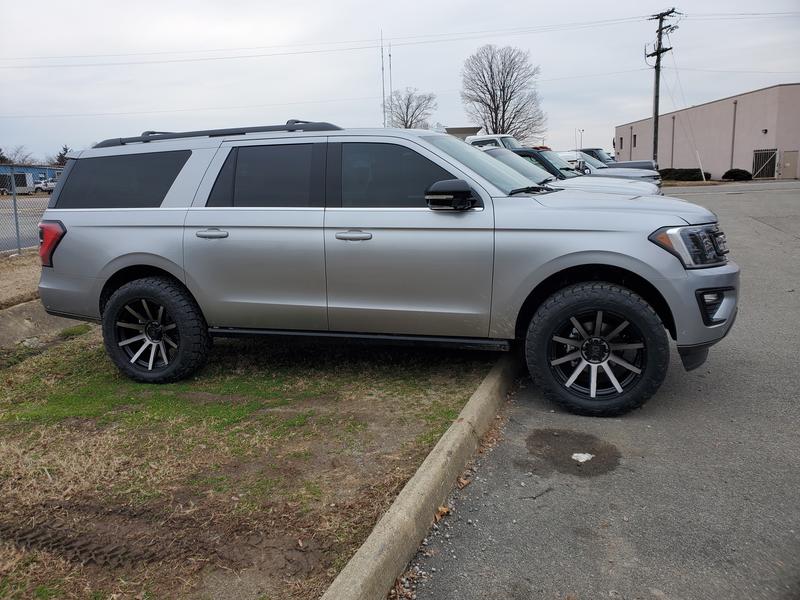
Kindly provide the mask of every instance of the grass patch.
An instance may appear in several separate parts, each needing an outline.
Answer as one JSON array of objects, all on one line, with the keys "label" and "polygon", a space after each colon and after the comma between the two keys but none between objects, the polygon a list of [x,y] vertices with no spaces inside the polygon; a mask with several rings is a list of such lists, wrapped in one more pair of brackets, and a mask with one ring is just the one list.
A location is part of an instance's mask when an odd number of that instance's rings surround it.
[{"label": "grass patch", "polygon": [[[54,549],[38,555],[35,548],[0,547],[0,565],[8,566],[0,578],[0,597],[198,597],[215,594],[202,588],[210,570],[226,580],[229,597],[237,597],[237,573],[254,565],[270,579],[271,599],[317,597],[370,530],[418,464],[456,415],[488,370],[493,355],[435,349],[393,349],[303,342],[223,341],[216,343],[207,367],[190,380],[164,385],[138,384],[120,375],[106,357],[97,329],[81,325],[62,331],[59,343],[39,350],[21,349],[0,359],[0,505],[13,507],[13,523],[68,523],[84,536],[98,536],[98,546],[135,546],[132,557],[163,547],[178,555],[116,568],[83,566],[80,560],[61,560]],[[287,574],[283,552],[295,553],[302,539],[303,559],[314,567]]]},{"label": "grass patch", "polygon": [[69,327],[62,330],[58,334],[61,339],[67,339],[83,335],[91,331],[91,325],[87,323],[83,323],[73,326]]}]

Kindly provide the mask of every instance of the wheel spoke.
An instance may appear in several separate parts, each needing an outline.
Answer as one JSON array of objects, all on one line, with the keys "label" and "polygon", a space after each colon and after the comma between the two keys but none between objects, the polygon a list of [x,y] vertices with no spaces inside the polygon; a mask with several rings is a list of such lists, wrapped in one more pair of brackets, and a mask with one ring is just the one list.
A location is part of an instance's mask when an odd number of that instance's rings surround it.
[{"label": "wheel spoke", "polygon": [[571,317],[570,320],[573,325],[583,339],[588,339],[589,336],[582,325],[578,321],[575,317]]},{"label": "wheel spoke", "polygon": [[164,341],[175,349],[177,349],[178,345],[170,338],[164,334],[163,339]]},{"label": "wheel spoke", "polygon": [[117,321],[116,324],[119,327],[130,329],[133,329],[139,331],[144,331],[144,325],[140,324],[127,323],[122,321]]},{"label": "wheel spoke", "polygon": [[619,343],[615,344],[613,343],[609,344],[610,350],[627,350],[644,349],[644,342],[637,342],[635,343]]},{"label": "wheel spoke", "polygon": [[596,337],[600,335],[601,330],[603,322],[603,311],[598,311],[596,316],[596,320],[594,325],[593,334]]},{"label": "wheel spoke", "polygon": [[163,340],[158,343],[158,345],[164,364],[166,367],[169,363],[165,347]]},{"label": "wheel spoke", "polygon": [[146,300],[143,298],[141,301],[145,311],[145,313],[150,321],[153,321],[153,317],[149,307]]},{"label": "wheel spoke", "polygon": [[554,336],[552,339],[553,341],[577,348],[580,347],[580,341],[562,337],[558,336]]},{"label": "wheel spoke", "polygon": [[596,396],[597,387],[598,365],[596,364],[590,364],[590,397],[595,398]]},{"label": "wheel spoke", "polygon": [[152,370],[153,365],[156,352],[156,350],[157,344],[153,343],[151,343],[151,349],[148,364],[148,370]]},{"label": "wheel spoke", "polygon": [[621,358],[613,354],[611,354],[608,359],[608,361],[613,362],[637,374],[641,374],[642,370]]},{"label": "wheel spoke", "polygon": [[133,343],[137,341],[143,340],[147,337],[143,334],[141,334],[126,339],[118,343],[119,346],[124,346]]},{"label": "wheel spoke", "polygon": [[133,356],[130,361],[131,363],[135,363],[139,358],[146,348],[151,345],[151,342],[147,341],[145,341],[139,349]]},{"label": "wheel spoke", "polygon": [[603,362],[601,365],[612,384],[614,386],[618,393],[622,393],[623,390],[619,382],[616,377],[613,373],[612,369],[609,367],[607,362]]},{"label": "wheel spoke", "polygon": [[173,329],[177,327],[178,326],[174,323],[173,323],[163,327],[163,331],[168,331]]},{"label": "wheel spoke", "polygon": [[126,305],[125,308],[128,312],[132,314],[138,321],[142,323],[146,321],[146,319],[132,308],[128,305]]},{"label": "wheel spoke", "polygon": [[156,320],[159,323],[161,323],[162,318],[164,310],[164,308],[163,306],[159,306],[157,315]]},{"label": "wheel spoke", "polygon": [[560,358],[552,360],[550,364],[554,366],[557,365],[574,360],[580,357],[581,355],[580,351],[575,351]]},{"label": "wheel spoke", "polygon": [[606,341],[611,341],[629,325],[629,321],[625,320],[611,332],[605,337]]},{"label": "wheel spoke", "polygon": [[572,374],[565,384],[565,387],[570,387],[584,369],[589,363],[581,358],[581,361]]}]

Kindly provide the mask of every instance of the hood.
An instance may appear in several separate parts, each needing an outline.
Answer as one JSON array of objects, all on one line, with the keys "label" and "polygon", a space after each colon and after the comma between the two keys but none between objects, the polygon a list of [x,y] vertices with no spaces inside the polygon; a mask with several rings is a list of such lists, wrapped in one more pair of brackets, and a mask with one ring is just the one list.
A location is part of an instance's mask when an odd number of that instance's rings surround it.
[{"label": "hood", "polygon": [[616,167],[610,168],[598,169],[591,175],[609,177],[632,178],[660,178],[660,174],[656,171],[648,169]]},{"label": "hood", "polygon": [[656,184],[641,180],[609,177],[596,178],[586,177],[577,177],[563,180],[550,182],[546,185],[572,190],[582,190],[592,192],[600,192],[612,194],[622,194],[631,196],[646,195],[658,195],[659,191]]},{"label": "hood", "polygon": [[[576,210],[618,212],[628,215],[632,213],[659,213],[672,218],[678,218],[689,224],[699,224],[717,221],[717,215],[705,208],[674,197],[651,195],[644,196],[603,193],[591,193],[580,190],[564,190],[554,193],[538,194],[535,199],[544,206],[551,208],[560,208]],[[663,225],[670,225],[668,221]]]}]

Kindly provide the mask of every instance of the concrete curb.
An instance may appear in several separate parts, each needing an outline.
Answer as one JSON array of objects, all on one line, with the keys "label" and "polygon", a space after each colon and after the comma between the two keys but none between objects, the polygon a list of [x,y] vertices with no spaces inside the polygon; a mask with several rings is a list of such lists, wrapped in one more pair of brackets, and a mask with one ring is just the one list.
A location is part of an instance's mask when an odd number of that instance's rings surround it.
[{"label": "concrete curb", "polygon": [[473,394],[458,416],[399,494],[362,545],[322,596],[322,600],[382,600],[415,553],[433,521],[434,514],[450,492],[454,483],[476,450],[481,438],[490,427],[502,402],[505,398],[518,369],[518,361],[514,355],[507,354],[498,361]]}]

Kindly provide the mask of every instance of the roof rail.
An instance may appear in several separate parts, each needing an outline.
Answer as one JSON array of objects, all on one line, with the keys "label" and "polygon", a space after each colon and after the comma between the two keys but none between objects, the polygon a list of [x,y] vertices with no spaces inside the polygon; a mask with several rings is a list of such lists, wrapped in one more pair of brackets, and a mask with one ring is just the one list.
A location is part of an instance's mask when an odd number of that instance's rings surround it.
[{"label": "roof rail", "polygon": [[324,131],[341,130],[342,128],[327,122],[316,122],[294,119],[290,119],[283,125],[276,125],[194,131],[173,133],[169,132],[147,131],[143,132],[141,136],[125,138],[113,138],[102,141],[92,147],[99,148],[118,146],[134,143],[144,143],[152,141],[197,137],[217,137],[261,132],[282,131],[294,132],[299,131]]}]

